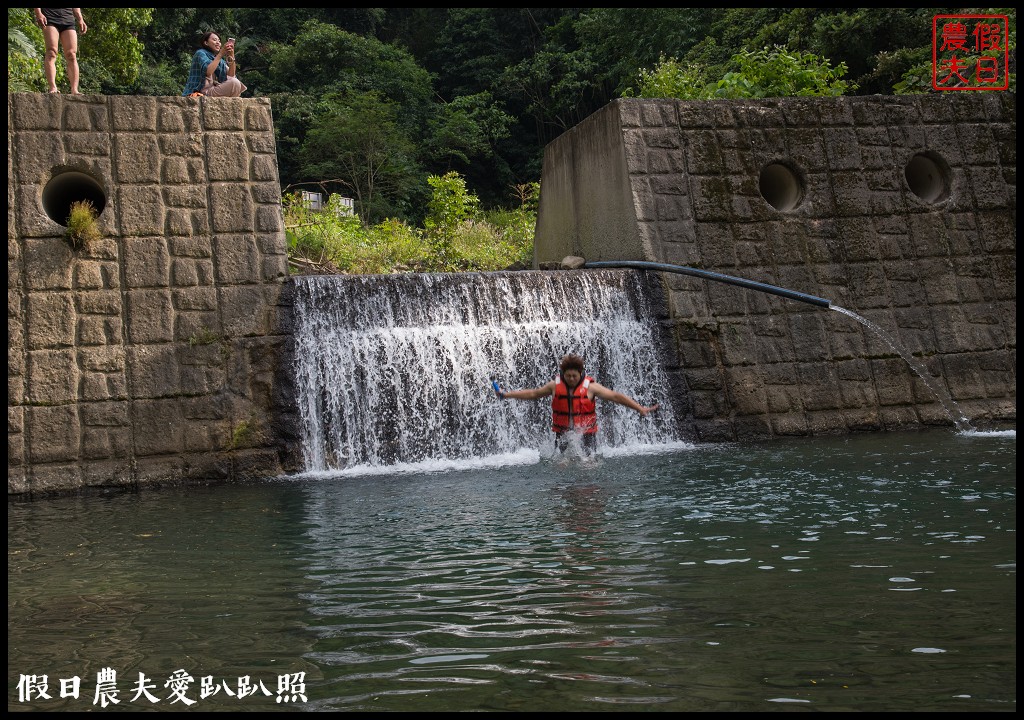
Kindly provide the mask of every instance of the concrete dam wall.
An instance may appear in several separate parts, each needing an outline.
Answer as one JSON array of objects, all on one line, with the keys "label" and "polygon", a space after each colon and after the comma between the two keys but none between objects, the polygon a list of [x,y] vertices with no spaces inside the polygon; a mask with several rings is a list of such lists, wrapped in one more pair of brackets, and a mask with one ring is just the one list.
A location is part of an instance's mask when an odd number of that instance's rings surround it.
[{"label": "concrete dam wall", "polygon": [[[930,381],[950,395],[969,418],[984,421],[1015,421],[1016,312],[1015,181],[1015,95],[1004,93],[940,93],[908,97],[801,98],[702,102],[626,99],[615,101],[551,143],[545,153],[534,265],[550,268],[570,254],[591,261],[636,260],[693,267],[783,287],[825,298],[876,323],[924,365]],[[653,273],[661,288],[660,313],[674,398],[692,436],[709,441],[951,424],[942,403],[896,351],[851,318],[761,293],[684,276]]]},{"label": "concrete dam wall", "polygon": [[[271,110],[269,100],[200,98],[9,95],[8,174],[9,496],[32,496],[91,487],[121,487],[268,477],[298,469],[301,462],[292,372],[293,312]],[[863,315],[896,336],[973,421],[1015,421],[1015,120],[1013,95],[969,92],[970,97],[794,99],[752,102],[615,101],[546,148],[535,262],[542,269],[573,253],[591,260],[646,260],[704,268],[821,296]],[[683,276],[644,273],[642,284],[652,292],[675,414],[692,440],[729,440],[951,424],[941,404],[899,355],[850,318],[775,297]],[[77,251],[63,238],[69,202],[84,198],[97,205],[102,239]]]},{"label": "concrete dam wall", "polygon": [[[274,135],[268,99],[202,99],[9,94],[8,121],[8,184],[9,494],[39,494],[88,486],[128,486],[206,479],[236,479],[277,474],[287,460],[288,401],[279,360],[287,336],[287,312],[280,312],[287,268]],[[102,240],[76,251],[62,238],[70,201],[89,198],[98,209]]]}]

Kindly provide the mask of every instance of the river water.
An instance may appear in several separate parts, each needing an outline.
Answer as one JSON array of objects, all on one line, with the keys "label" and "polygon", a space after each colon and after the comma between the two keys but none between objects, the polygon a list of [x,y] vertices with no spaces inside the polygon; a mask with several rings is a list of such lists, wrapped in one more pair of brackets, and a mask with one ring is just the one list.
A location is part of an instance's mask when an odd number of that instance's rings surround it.
[{"label": "river water", "polygon": [[593,462],[556,462],[536,455],[493,460],[493,465],[307,475],[244,485],[222,485],[8,503],[8,708],[14,710],[469,711],[1014,711],[1016,706],[1015,611],[1015,433],[966,434],[938,429],[915,433],[882,433],[764,443],[620,448]]}]

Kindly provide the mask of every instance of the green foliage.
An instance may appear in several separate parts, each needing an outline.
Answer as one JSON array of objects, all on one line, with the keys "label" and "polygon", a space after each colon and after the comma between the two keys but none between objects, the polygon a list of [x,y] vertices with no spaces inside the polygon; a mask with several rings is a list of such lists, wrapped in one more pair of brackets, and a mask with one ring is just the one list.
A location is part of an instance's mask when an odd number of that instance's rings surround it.
[{"label": "green foliage", "polygon": [[839,96],[857,87],[840,79],[848,71],[844,62],[832,69],[829,60],[810,53],[800,53],[779,45],[754,52],[743,51],[733,56],[733,62],[738,65],[738,70],[726,74],[716,85],[715,96],[721,98],[753,98],[799,96]]},{"label": "green foliage", "polygon": [[19,52],[33,57],[36,53],[33,41],[29,36],[31,32],[31,28],[36,27],[32,20],[30,11],[25,8],[8,8],[9,18],[9,52]]},{"label": "green foliage", "polygon": [[528,269],[532,263],[533,245],[533,223],[527,225],[518,211],[493,211],[484,214],[477,220],[468,220],[461,224],[455,236],[453,245],[456,255],[462,260],[458,269],[487,271],[509,269]]},{"label": "green foliage", "polygon": [[424,258],[424,245],[420,231],[397,219],[389,219],[368,228],[368,236],[363,244],[365,251],[363,256],[351,266],[351,271],[359,273],[374,273],[412,270],[427,264]]},{"label": "green foliage", "polygon": [[520,203],[519,208],[481,211],[477,196],[467,190],[464,180],[455,173],[448,173],[441,177],[433,176],[427,179],[433,190],[425,225],[425,234],[432,251],[432,256],[425,264],[433,269],[442,271],[465,270],[498,270],[512,268],[525,269],[532,264],[533,244],[536,221],[536,208],[539,197],[539,183],[529,183],[515,186],[513,195]]},{"label": "green foliage", "polygon": [[93,243],[101,239],[102,235],[99,228],[98,215],[92,203],[88,201],[78,201],[71,204],[65,232],[65,237],[73,248],[77,250],[87,248]]},{"label": "green foliage", "polygon": [[317,114],[322,99],[306,93],[280,93],[269,96],[273,108],[275,137],[276,141],[279,173],[284,187],[303,182],[317,181],[318,178],[307,175],[302,168],[301,149],[313,119]]},{"label": "green foliage", "polygon": [[894,80],[883,65],[882,53],[896,54],[913,53],[930,57],[932,16],[941,10],[930,8],[851,8],[842,10],[824,9],[810,17],[805,24],[808,41],[799,45],[810,51],[826,57],[842,59],[848,66],[850,76],[863,93],[890,93]]},{"label": "green foliage", "polygon": [[662,54],[656,66],[650,69],[641,68],[638,74],[639,90],[635,91],[631,88],[627,88],[625,97],[634,96],[644,98],[674,98],[688,100],[702,100],[714,97],[714,91],[707,79],[705,70],[697,65],[688,65],[674,58],[667,58]]},{"label": "green foliage", "polygon": [[308,272],[379,274],[411,270],[417,267],[424,256],[423,243],[418,232],[399,220],[389,219],[375,225],[366,226],[356,217],[343,215],[339,195],[331,195],[324,211],[310,210],[303,205],[298,194],[284,195],[286,235],[293,271],[301,274]]},{"label": "green foliage", "polygon": [[513,189],[513,195],[520,203],[519,207],[508,210],[492,210],[481,213],[479,219],[464,221],[456,236],[455,249],[461,257],[467,259],[470,266],[481,270],[526,269],[531,267],[540,187],[538,182],[517,185]]},{"label": "green foliage", "polygon": [[639,97],[671,97],[683,99],[750,98],[797,96],[830,96],[841,95],[857,87],[840,79],[846,72],[846,65],[841,63],[833,69],[828,60],[809,53],[792,52],[781,45],[752,52],[744,50],[734,55],[731,60],[736,69],[728,72],[718,82],[708,82],[705,69],[699,66],[686,64],[674,58],[662,58],[652,70],[642,69],[638,75]]},{"label": "green foliage", "polygon": [[540,182],[531,182],[514,185],[512,189],[512,195],[519,203],[519,210],[531,214],[535,216],[538,210],[540,195]]},{"label": "green foliage", "polygon": [[[502,142],[509,138],[509,128],[515,121],[489,91],[460,95],[447,102],[434,90],[431,76],[403,48],[348,32],[319,21],[308,21],[293,42],[268,44],[269,67],[257,83],[274,92],[275,126],[279,134],[282,177],[301,182],[339,179],[333,190],[348,192],[360,203],[360,214],[374,222],[395,215],[413,223],[423,219],[422,204],[428,192],[421,179],[427,174],[455,169],[466,174],[478,173],[482,181],[494,174],[486,165],[504,164],[494,158]],[[291,150],[302,149],[301,161],[291,166]]]},{"label": "green foliage", "polygon": [[83,93],[93,92],[114,93],[125,87],[134,87],[138,81],[143,63],[143,46],[137,36],[138,30],[149,25],[152,20],[153,8],[87,8],[82,11],[89,30],[86,34],[80,35],[78,59],[81,79],[80,86]]},{"label": "green foliage", "polygon": [[[558,69],[545,68],[542,60],[527,68],[519,66],[538,52],[571,52],[574,48],[572,21],[581,11],[573,8],[409,8],[389,10],[389,20],[401,41],[433,75],[437,100],[454,103],[459,97],[489,93],[494,108],[512,118],[501,138],[489,134],[488,155],[469,156],[469,163],[432,151],[423,160],[425,171],[440,175],[452,169],[465,175],[486,205],[505,203],[507,187],[526,178],[540,176],[542,146],[560,133],[559,128],[573,124],[572,117],[585,117],[601,106],[566,108],[560,98],[546,96],[546,85],[557,80]],[[566,82],[574,82],[567,74]]]},{"label": "green foliage", "polygon": [[[363,37],[317,20],[309,20],[291,43],[269,43],[264,50],[270,64],[261,74],[263,87],[276,93],[273,97],[283,178],[292,182],[327,182],[327,189],[355,197],[360,215],[372,223],[389,217],[416,218],[418,202],[425,194],[422,165],[425,158],[437,157],[438,143],[430,142],[431,119],[445,110],[435,102],[429,74],[404,50],[371,37]],[[453,148],[453,155],[469,158],[480,149],[484,135],[479,129],[460,133],[462,144]],[[442,122],[437,124],[451,130],[451,124]],[[474,107],[472,99],[463,106]]]},{"label": "green foliage", "polygon": [[463,178],[455,172],[442,176],[430,176],[433,192],[425,227],[420,229],[394,218],[366,226],[356,217],[342,215],[339,196],[332,195],[323,211],[313,211],[304,206],[298,194],[286,194],[283,199],[290,262],[294,273],[333,273],[384,274],[395,272],[524,269],[531,265],[539,183],[528,183],[516,187],[514,195],[520,206],[513,209],[480,210],[478,197],[467,189]]},{"label": "green foliage", "polygon": [[179,96],[185,84],[186,73],[182,72],[178,67],[167,62],[159,62],[151,64],[145,64],[141,67],[135,85],[138,89],[135,94],[155,96]]},{"label": "green foliage", "polygon": [[706,8],[587,8],[573,23],[575,33],[583,47],[596,59],[597,77],[605,87],[619,93],[625,92],[627,86],[643,67],[653,66],[670,51],[677,56],[682,56],[706,36],[717,11]]},{"label": "green foliage", "polygon": [[343,189],[354,197],[360,215],[372,220],[378,220],[406,211],[416,180],[416,165],[413,158],[414,144],[399,122],[399,106],[383,99],[376,92],[354,93],[344,95],[329,94],[318,106],[300,150],[301,170],[305,176]]},{"label": "green foliage", "polygon": [[886,78],[895,95],[920,94],[932,91],[932,55],[929,49],[919,48],[917,49],[902,49],[891,52],[880,52],[877,57],[878,63],[875,74]]},{"label": "green foliage", "polygon": [[579,49],[568,51],[561,48],[540,50],[517,64],[507,68],[501,78],[501,86],[504,92],[520,97],[525,101],[525,110],[541,122],[543,128],[552,130],[542,131],[542,138],[551,139],[580,122],[596,108],[591,101],[597,90],[592,81],[592,77],[599,67],[594,58],[584,50]]},{"label": "green foliage", "polygon": [[209,345],[219,341],[221,337],[205,326],[190,335],[188,341],[190,347]]},{"label": "green foliage", "polygon": [[232,429],[231,436],[226,449],[233,450],[252,446],[257,441],[257,433],[255,423],[249,420],[241,420],[234,425]]},{"label": "green foliage", "polygon": [[8,46],[8,92],[45,92],[47,88],[42,66],[43,44],[42,31],[34,21],[31,10],[27,8],[8,8],[8,31],[9,35]]},{"label": "green foliage", "polygon": [[479,203],[479,198],[467,190],[465,180],[455,172],[449,172],[442,176],[430,175],[427,180],[432,192],[428,205],[428,212],[424,223],[427,239],[431,246],[434,258],[440,270],[456,268],[460,257],[456,243],[456,238],[464,222],[475,216]]},{"label": "green foliage", "polygon": [[409,128],[420,127],[429,115],[433,100],[430,76],[410,55],[399,47],[382,42],[372,37],[362,37],[329,24],[311,20],[304,24],[301,32],[288,43],[270,43],[265,50],[270,59],[265,92],[304,92],[316,95],[331,93],[346,95],[373,93],[383,102],[391,103],[402,108],[401,122]]},{"label": "green foliage", "polygon": [[427,159],[432,162],[449,164],[453,162],[469,165],[473,159],[485,159],[493,156],[496,143],[509,136],[509,127],[515,119],[495,105],[489,91],[472,95],[456,97],[452,102],[441,104],[430,122],[430,131],[426,144]]},{"label": "green foliage", "polygon": [[478,197],[467,190],[465,180],[456,173],[450,172],[442,176],[429,176],[427,182],[433,191],[428,206],[428,214],[424,224],[428,231],[437,231],[446,234],[452,234],[457,226],[474,215],[479,205]]},{"label": "green foliage", "polygon": [[[511,8],[443,8],[428,15],[420,10],[413,19],[421,28],[405,31],[408,36],[414,32],[415,44],[423,48],[418,55],[426,67],[438,76],[438,91],[444,97],[455,97],[475,94],[483,90],[495,91],[504,71],[537,50],[537,43],[547,24],[546,17],[556,22],[568,11],[562,10]],[[435,26],[436,30],[424,37],[427,29]]]}]

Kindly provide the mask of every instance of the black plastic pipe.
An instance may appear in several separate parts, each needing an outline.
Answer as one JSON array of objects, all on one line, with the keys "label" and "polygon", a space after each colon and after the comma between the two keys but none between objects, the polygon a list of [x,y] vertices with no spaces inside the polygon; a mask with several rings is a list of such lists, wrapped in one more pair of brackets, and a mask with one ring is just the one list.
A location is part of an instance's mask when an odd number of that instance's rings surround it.
[{"label": "black plastic pipe", "polygon": [[627,268],[662,271],[694,276],[751,289],[826,308],[831,308],[831,301],[818,297],[780,287],[741,278],[689,267],[661,263],[642,261],[588,261],[582,266],[586,269],[613,268]]}]

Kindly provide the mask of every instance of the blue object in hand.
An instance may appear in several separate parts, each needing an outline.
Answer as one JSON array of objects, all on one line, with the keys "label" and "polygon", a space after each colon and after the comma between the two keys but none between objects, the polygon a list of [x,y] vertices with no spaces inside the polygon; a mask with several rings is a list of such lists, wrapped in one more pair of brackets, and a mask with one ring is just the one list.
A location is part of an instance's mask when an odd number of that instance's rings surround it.
[{"label": "blue object in hand", "polygon": [[492,386],[495,392],[499,397],[503,397],[503,394],[500,388],[499,384],[496,380],[492,380]]}]

